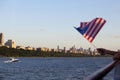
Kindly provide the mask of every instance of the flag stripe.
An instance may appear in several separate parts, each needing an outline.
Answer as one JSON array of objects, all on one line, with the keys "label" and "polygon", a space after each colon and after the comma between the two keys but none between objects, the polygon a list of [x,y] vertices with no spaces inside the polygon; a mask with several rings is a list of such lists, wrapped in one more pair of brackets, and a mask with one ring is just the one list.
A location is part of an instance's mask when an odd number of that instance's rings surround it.
[{"label": "flag stripe", "polygon": [[100,30],[106,22],[105,19],[103,23],[101,26],[98,30],[97,32],[93,37],[91,41],[92,42]]},{"label": "flag stripe", "polygon": [[95,35],[99,30],[100,29],[104,26],[101,26],[104,24],[104,20],[101,20],[100,24],[98,26],[95,30],[95,31],[92,36],[93,38]]},{"label": "flag stripe", "polygon": [[98,28],[102,20],[103,19],[98,19],[97,18],[96,23],[89,34],[90,35],[88,39],[90,39],[90,37],[92,37],[95,32],[95,30],[98,30],[95,28]]},{"label": "flag stripe", "polygon": [[88,29],[86,33],[85,34],[85,38],[88,38],[89,35],[88,35],[91,30],[97,19],[98,18],[94,19],[95,20],[91,21]]}]

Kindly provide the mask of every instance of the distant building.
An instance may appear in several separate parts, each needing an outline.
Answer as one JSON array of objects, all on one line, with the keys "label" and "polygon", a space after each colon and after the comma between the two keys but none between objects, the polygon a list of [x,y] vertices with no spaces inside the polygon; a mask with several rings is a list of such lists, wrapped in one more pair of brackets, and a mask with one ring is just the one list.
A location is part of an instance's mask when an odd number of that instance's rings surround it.
[{"label": "distant building", "polygon": [[41,48],[37,48],[37,51],[40,52],[41,52]]},{"label": "distant building", "polygon": [[58,52],[58,50],[56,49],[51,49],[51,52]]},{"label": "distant building", "polygon": [[55,52],[59,52],[62,53],[60,52],[66,53],[66,47],[65,47],[62,49],[59,48],[59,44],[57,47],[57,51]]},{"label": "distant building", "polygon": [[7,46],[9,46],[9,48],[16,48],[16,44],[13,40],[9,40],[4,44]]},{"label": "distant building", "polygon": [[93,55],[92,52],[91,48],[87,48],[89,49],[86,51],[88,51],[88,55]]},{"label": "distant building", "polygon": [[58,53],[60,49],[59,48],[59,44],[57,47],[57,51]]},{"label": "distant building", "polygon": [[[41,52],[41,51],[49,52],[49,51],[52,51],[53,50],[45,47],[40,47],[40,48],[37,48],[37,51]],[[54,50],[53,51],[54,51]]]},{"label": "distant building", "polygon": [[33,50],[36,51],[37,49],[38,48],[34,48],[33,46]]},{"label": "distant building", "polygon": [[67,53],[66,48],[67,47],[64,47],[63,52],[66,53]]},{"label": "distant building", "polygon": [[63,53],[63,49],[59,49],[60,54],[62,51]]},{"label": "distant building", "polygon": [[24,48],[26,49],[24,50],[33,50],[33,48],[29,46]]},{"label": "distant building", "polygon": [[98,53],[98,52],[95,48],[93,51],[93,55],[100,55],[100,53]]},{"label": "distant building", "polygon": [[45,51],[46,52],[51,51],[51,49],[44,47],[43,48],[42,46],[41,51]]},{"label": "distant building", "polygon": [[81,46],[79,49],[79,53],[83,54],[84,52],[84,50]]},{"label": "distant building", "polygon": [[75,48],[75,44],[73,47],[69,49],[70,51],[70,53],[77,53],[77,49]]},{"label": "distant building", "polygon": [[0,46],[4,46],[4,38],[3,33],[0,33]]},{"label": "distant building", "polygon": [[25,47],[23,46],[18,46],[15,48],[20,49],[25,49]]}]

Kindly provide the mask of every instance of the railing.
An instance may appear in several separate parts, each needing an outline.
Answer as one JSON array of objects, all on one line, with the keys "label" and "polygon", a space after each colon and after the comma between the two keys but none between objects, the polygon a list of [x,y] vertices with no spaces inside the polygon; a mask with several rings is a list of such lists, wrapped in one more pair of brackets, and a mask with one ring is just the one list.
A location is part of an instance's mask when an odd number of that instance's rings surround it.
[{"label": "railing", "polygon": [[97,51],[102,55],[109,54],[107,55],[112,55],[114,60],[116,60],[112,62],[103,68],[102,68],[99,70],[95,72],[83,80],[102,80],[111,70],[119,64],[120,64],[120,52],[108,50],[103,48],[97,48]]},{"label": "railing", "polygon": [[97,51],[102,55],[108,54],[113,56],[113,59],[116,60],[112,62],[103,68],[102,68],[99,70],[90,75],[86,78],[83,80],[102,80],[111,70],[119,64],[120,64],[120,52],[113,51],[104,49],[105,48],[97,48]]},{"label": "railing", "polygon": [[112,69],[120,63],[119,59],[118,61],[114,61],[109,64],[103,68],[102,68],[99,70],[95,72],[86,78],[84,79],[87,80],[102,80]]}]

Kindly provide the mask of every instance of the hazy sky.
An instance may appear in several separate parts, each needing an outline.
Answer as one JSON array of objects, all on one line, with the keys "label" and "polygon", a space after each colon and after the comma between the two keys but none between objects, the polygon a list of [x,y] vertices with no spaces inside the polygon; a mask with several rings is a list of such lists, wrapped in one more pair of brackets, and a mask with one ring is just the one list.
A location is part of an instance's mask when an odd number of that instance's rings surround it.
[{"label": "hazy sky", "polygon": [[40,47],[56,48],[58,44],[62,49],[65,45],[68,49],[69,48],[74,45],[78,48],[81,47],[86,48],[90,48],[88,47],[94,48],[86,39],[73,28],[73,26],[79,26],[80,22],[83,21],[83,22],[90,21],[95,18],[97,17],[101,17],[108,21],[106,23],[104,26],[98,34],[92,43],[98,47],[102,47],[115,50],[120,49],[120,0],[0,0],[0,32],[4,33],[5,40],[6,42],[9,38],[15,41],[17,45],[25,46]]}]

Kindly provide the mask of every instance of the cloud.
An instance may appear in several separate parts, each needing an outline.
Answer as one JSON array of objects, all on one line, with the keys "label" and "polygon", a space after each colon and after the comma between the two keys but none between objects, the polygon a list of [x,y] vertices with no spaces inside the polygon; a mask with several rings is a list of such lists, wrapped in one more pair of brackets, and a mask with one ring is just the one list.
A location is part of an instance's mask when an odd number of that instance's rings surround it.
[{"label": "cloud", "polygon": [[36,30],[43,32],[41,31],[45,31],[45,29],[43,28],[39,28]]},{"label": "cloud", "polygon": [[115,35],[117,36],[112,36],[115,38],[120,38],[120,35]]},{"label": "cloud", "polygon": [[40,31],[44,31],[44,29],[39,29]]}]

